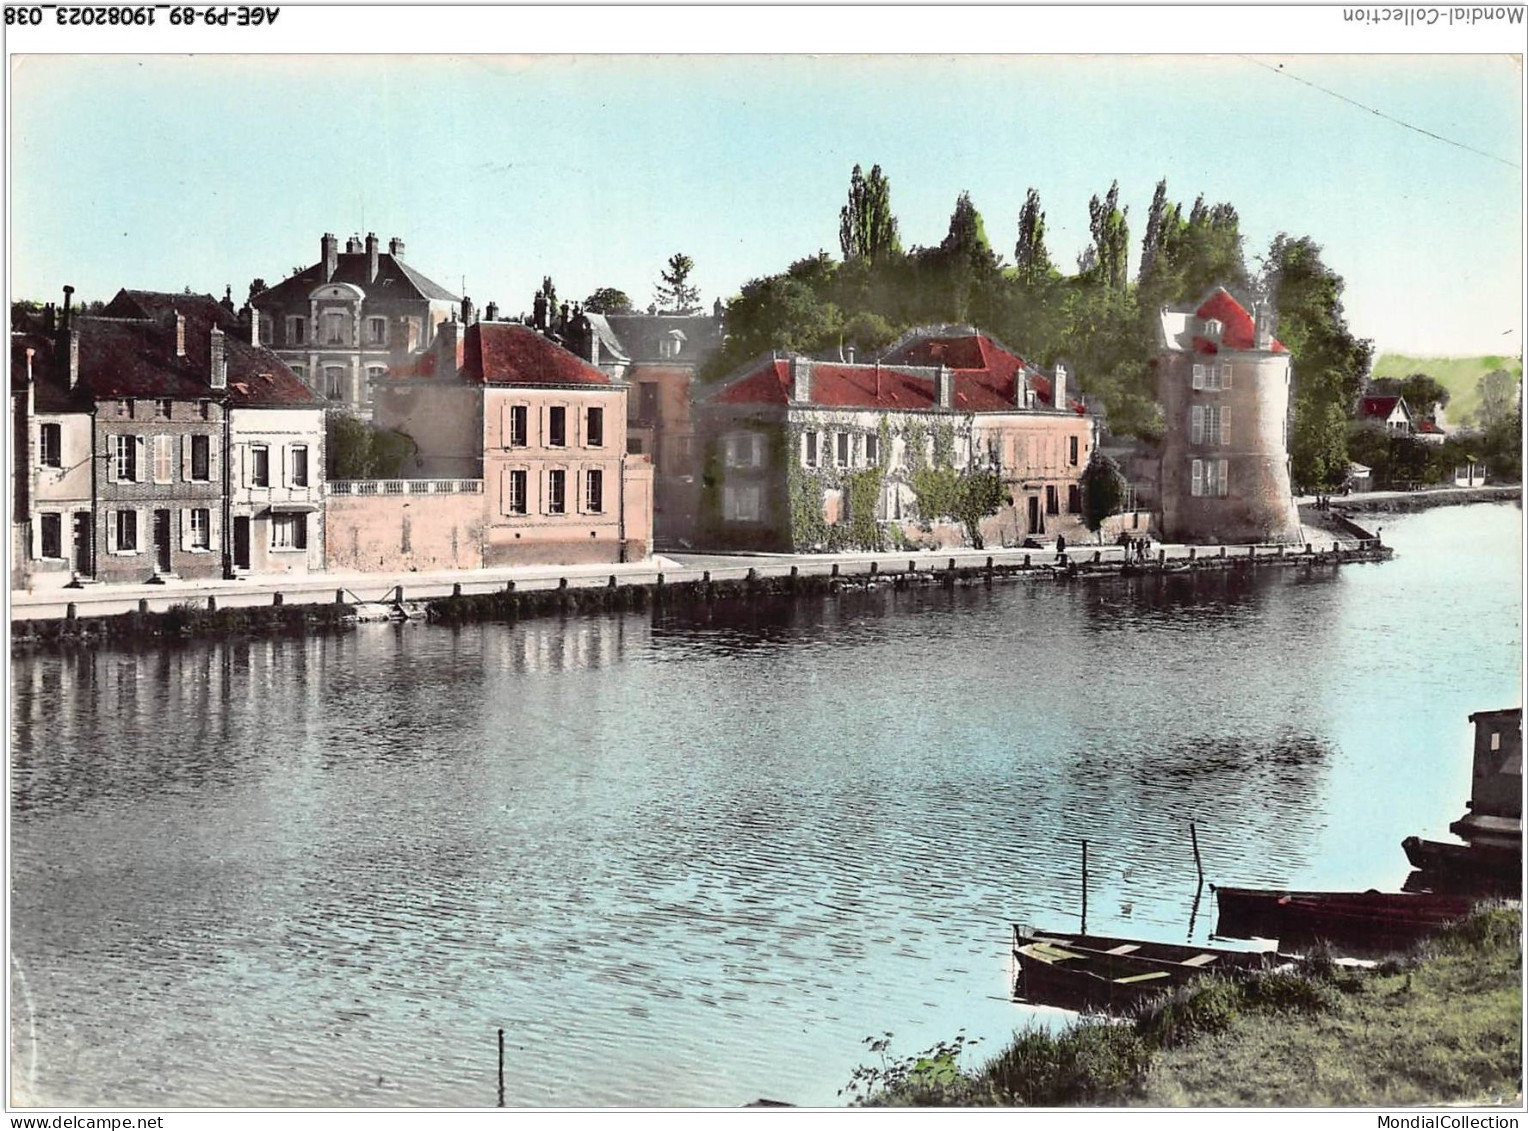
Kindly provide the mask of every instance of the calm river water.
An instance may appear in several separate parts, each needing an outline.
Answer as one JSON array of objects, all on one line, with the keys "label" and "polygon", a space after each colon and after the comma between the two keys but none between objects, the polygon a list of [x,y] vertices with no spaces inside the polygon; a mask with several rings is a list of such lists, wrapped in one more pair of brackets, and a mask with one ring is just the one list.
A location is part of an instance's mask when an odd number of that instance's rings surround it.
[{"label": "calm river water", "polygon": [[[1409,833],[1445,834],[1469,795],[1469,712],[1520,703],[1522,512],[1514,504],[1378,517],[1400,556],[1387,564],[1221,578],[871,594],[689,615],[593,617],[464,628],[367,626],[345,636],[21,659],[12,665],[11,926],[12,1079],[17,1100],[71,1106],[489,1106],[496,1102],[496,1029],[506,1029],[506,1102],[517,1105],[736,1105],[760,1096],[834,1104],[871,1034],[894,1033],[893,1051],[914,1052],[963,1028],[991,1050],[1033,1014],[1007,1000],[1009,922],[1072,927],[1079,907],[1079,840],[1089,840],[1091,928],[1173,940],[1188,936],[1197,885],[1187,823],[1195,820],[1209,880],[1254,885],[1398,887],[1408,869],[1398,842]],[[1193,927],[1201,937],[1214,917],[1208,892]]]}]

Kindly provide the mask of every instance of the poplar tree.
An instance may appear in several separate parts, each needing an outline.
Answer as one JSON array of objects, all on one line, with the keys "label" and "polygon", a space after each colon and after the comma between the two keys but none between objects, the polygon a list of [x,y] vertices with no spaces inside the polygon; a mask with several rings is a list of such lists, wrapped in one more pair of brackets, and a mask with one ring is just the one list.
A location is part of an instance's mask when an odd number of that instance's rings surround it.
[{"label": "poplar tree", "polygon": [[897,222],[891,211],[889,183],[878,164],[873,166],[868,178],[864,176],[860,165],[856,164],[852,169],[848,200],[840,214],[840,246],[845,261],[862,260],[872,265],[888,256],[901,254]]},{"label": "poplar tree", "polygon": [[1055,271],[1045,244],[1045,214],[1041,209],[1038,191],[1030,186],[1019,218],[1018,237],[1014,252],[1017,279],[1022,285],[1031,288],[1050,279]]}]

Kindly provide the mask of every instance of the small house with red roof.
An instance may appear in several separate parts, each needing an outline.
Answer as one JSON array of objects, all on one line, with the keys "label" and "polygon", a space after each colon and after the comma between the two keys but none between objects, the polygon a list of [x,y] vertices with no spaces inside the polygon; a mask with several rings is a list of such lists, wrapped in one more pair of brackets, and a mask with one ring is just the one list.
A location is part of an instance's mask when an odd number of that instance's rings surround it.
[{"label": "small house with red roof", "polygon": [[983,542],[1018,544],[1028,537],[1083,536],[1079,482],[1095,442],[1093,422],[1067,394],[1068,369],[1059,364],[1048,378],[990,335],[964,326],[913,330],[873,363],[822,361],[798,355],[763,357],[745,366],[696,405],[702,464],[701,541],[726,548],[804,551],[838,548],[878,549],[889,543],[933,546],[963,543],[969,537],[936,490],[943,472],[961,475],[990,471],[1003,481],[1004,504],[978,528]]},{"label": "small house with red roof", "polygon": [[[442,324],[430,351],[377,385],[374,422],[407,433],[416,442],[418,481],[436,480],[443,487],[427,505],[438,512],[434,517],[392,515],[384,498],[335,510],[336,497],[329,503],[340,559],[355,568],[429,568],[626,561],[647,557],[651,546],[652,466],[644,457],[626,455],[626,387],[534,328],[513,322],[463,322],[452,319]],[[346,551],[346,540],[372,550]],[[476,494],[457,484],[476,484]]]},{"label": "small house with red roof", "polygon": [[1410,407],[1401,395],[1386,396],[1365,396],[1360,398],[1358,409],[1358,422],[1369,427],[1379,428],[1394,436],[1414,436],[1418,430],[1416,422]]},{"label": "small house with red roof", "polygon": [[1250,312],[1223,287],[1215,287],[1194,307],[1161,310],[1159,319],[1158,396],[1164,415],[1160,478],[1163,538],[1192,543],[1299,543],[1303,536],[1291,490],[1288,447],[1288,421],[1292,380],[1289,351],[1273,336],[1271,312],[1259,304]]},{"label": "small house with red roof", "polygon": [[271,347],[307,385],[331,403],[364,415],[370,411],[372,383],[384,377],[389,369],[425,351],[437,326],[454,315],[464,301],[405,262],[405,241],[393,237],[384,252],[375,234],[349,237],[342,252],[335,234],[324,233],[318,261],[252,297],[260,343]]}]

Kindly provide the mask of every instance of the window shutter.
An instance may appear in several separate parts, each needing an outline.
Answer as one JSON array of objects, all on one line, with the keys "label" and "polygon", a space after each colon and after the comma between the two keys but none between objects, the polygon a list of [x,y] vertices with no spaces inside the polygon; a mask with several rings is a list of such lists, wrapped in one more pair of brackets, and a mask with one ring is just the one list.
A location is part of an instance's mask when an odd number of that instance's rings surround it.
[{"label": "window shutter", "polygon": [[280,485],[284,488],[288,486],[289,482],[288,466],[290,446],[284,444],[277,447],[277,457],[280,467]]},{"label": "window shutter", "polygon": [[33,520],[30,524],[30,556],[33,560],[42,558],[41,545],[41,514],[34,514]]},{"label": "window shutter", "polygon": [[1230,441],[1229,419],[1228,408],[1222,407],[1219,413],[1220,422],[1219,435],[1219,443],[1223,446],[1229,445]]},{"label": "window shutter", "polygon": [[[500,490],[501,494],[500,507],[500,512],[505,515],[513,514],[513,499],[512,495],[513,475],[512,469],[504,468],[501,471],[501,479]],[[507,421],[508,407],[504,406],[503,413]]]},{"label": "window shutter", "polygon": [[143,482],[152,476],[145,477],[144,472],[146,461],[147,449],[146,436],[134,436],[135,452],[134,482]]},{"label": "window shutter", "polygon": [[221,550],[222,546],[220,538],[220,529],[221,507],[214,505],[209,510],[208,528],[209,532],[209,548],[215,550]]},{"label": "window shutter", "polygon": [[1218,460],[1218,469],[1217,492],[1219,496],[1224,497],[1228,495],[1228,461],[1224,459]]},{"label": "window shutter", "polygon": [[249,483],[250,460],[248,456],[248,444],[240,444],[237,449],[239,470],[238,481],[241,486],[247,487]]},{"label": "window shutter", "polygon": [[211,482],[219,484],[221,489],[221,480],[218,469],[218,460],[220,449],[217,436],[208,435],[208,475]]},{"label": "window shutter", "polygon": [[190,481],[192,473],[192,437],[188,434],[181,437],[181,457],[182,481]]},{"label": "window shutter", "polygon": [[1194,459],[1191,466],[1191,495],[1196,497],[1203,495],[1203,460]]},{"label": "window shutter", "polygon": [[180,517],[180,546],[183,551],[188,551],[192,549],[192,523],[191,510],[181,509],[179,513]]},{"label": "window shutter", "polygon": [[[506,449],[512,447],[513,430],[513,413],[512,406],[507,402],[502,402],[500,410],[501,447]],[[508,481],[506,477],[505,481],[506,493]]]},{"label": "window shutter", "polygon": [[1221,385],[1222,389],[1230,389],[1232,384],[1232,366],[1228,363],[1224,363],[1221,368]]},{"label": "window shutter", "polygon": [[1192,368],[1192,388],[1198,390],[1204,388],[1205,378],[1205,366],[1201,364],[1194,364]]},{"label": "window shutter", "polygon": [[1194,405],[1191,409],[1191,443],[1198,444],[1203,443],[1204,421],[1204,407],[1200,405]]},{"label": "window shutter", "polygon": [[106,462],[107,466],[107,483],[118,483],[117,470],[117,458],[121,437],[117,436],[108,437]]},{"label": "window shutter", "polygon": [[117,548],[117,537],[118,511],[106,511],[106,540],[108,553],[115,553]]}]

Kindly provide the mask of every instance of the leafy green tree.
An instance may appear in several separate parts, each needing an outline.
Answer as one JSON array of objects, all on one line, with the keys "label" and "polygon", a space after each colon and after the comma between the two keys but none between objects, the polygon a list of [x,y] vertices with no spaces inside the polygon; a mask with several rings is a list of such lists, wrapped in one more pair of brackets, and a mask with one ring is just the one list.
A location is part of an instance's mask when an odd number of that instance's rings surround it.
[{"label": "leafy green tree", "polygon": [[380,429],[344,411],[330,411],[326,418],[327,475],[332,479],[384,479],[401,477],[418,452],[418,445],[408,434],[396,429]]},{"label": "leafy green tree", "polygon": [[1081,478],[1083,517],[1086,527],[1101,538],[1100,532],[1105,520],[1120,511],[1126,497],[1126,480],[1115,461],[1095,448]]},{"label": "leafy green tree", "polygon": [[1118,206],[1119,187],[1116,179],[1102,201],[1095,194],[1089,202],[1089,225],[1093,243],[1083,256],[1088,265],[1082,274],[1095,274],[1102,283],[1111,289],[1124,291],[1128,280],[1128,207],[1122,211]]},{"label": "leafy green tree", "polygon": [[262,293],[268,288],[266,281],[262,278],[256,276],[251,282],[248,289],[247,302],[253,300],[253,298]]},{"label": "leafy green tree", "polygon": [[1042,210],[1038,191],[1030,186],[1019,218],[1018,237],[1015,247],[1015,275],[1021,286],[1033,289],[1051,281],[1056,272],[1045,243],[1045,214]]},{"label": "leafy green tree", "polygon": [[1009,502],[1008,490],[1000,476],[989,470],[971,469],[960,475],[954,501],[953,516],[962,522],[972,547],[979,550],[985,548],[980,528],[982,519],[995,514]]},{"label": "leafy green tree", "polygon": [[700,308],[699,302],[700,298],[699,290],[688,282],[694,263],[690,257],[682,253],[676,253],[667,260],[666,269],[660,273],[660,282],[655,291],[655,301],[661,312],[685,315],[696,313]]},{"label": "leafy green tree", "polygon": [[1479,405],[1476,415],[1481,426],[1488,431],[1508,420],[1520,403],[1520,384],[1506,369],[1496,369],[1482,376],[1477,382]]},{"label": "leafy green tree", "polygon": [[1402,396],[1416,416],[1424,416],[1430,413],[1435,403],[1447,407],[1451,391],[1426,373],[1412,373],[1403,378],[1376,378],[1370,380],[1366,392],[1370,396]]},{"label": "leafy green tree", "polygon": [[629,313],[632,309],[632,301],[626,293],[616,288],[601,287],[589,295],[583,302],[584,309],[589,312],[602,314],[617,313]]},{"label": "leafy green tree", "polygon": [[1295,387],[1291,441],[1292,474],[1297,484],[1328,490],[1341,484],[1346,472],[1347,423],[1372,362],[1373,342],[1356,338],[1347,327],[1342,301],[1344,280],[1322,262],[1320,246],[1307,237],[1293,238],[1282,232],[1275,236],[1264,264],[1265,287],[1278,314],[1278,335],[1292,355]]},{"label": "leafy green tree", "polygon": [[868,178],[863,175],[861,167],[857,163],[852,170],[848,201],[840,212],[840,245],[845,262],[859,258],[873,265],[888,256],[901,255],[901,250],[896,219],[891,210],[889,182],[878,165],[873,166]]}]

